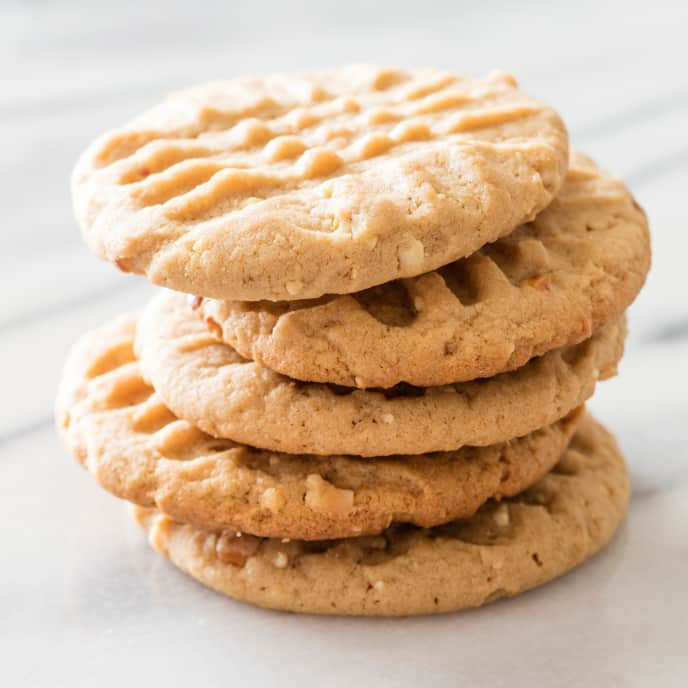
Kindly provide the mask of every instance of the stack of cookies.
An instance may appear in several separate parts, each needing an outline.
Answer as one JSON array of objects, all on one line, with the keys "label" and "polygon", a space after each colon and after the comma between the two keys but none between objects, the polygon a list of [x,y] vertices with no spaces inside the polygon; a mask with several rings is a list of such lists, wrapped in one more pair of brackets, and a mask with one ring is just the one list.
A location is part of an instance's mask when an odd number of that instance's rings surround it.
[{"label": "stack of cookies", "polygon": [[611,435],[582,409],[598,381],[614,374],[624,346],[626,309],[643,285],[650,258],[647,219],[622,182],[605,174],[586,156],[569,150],[566,129],[555,111],[520,92],[513,77],[499,72],[479,81],[435,71],[356,67],[324,72],[212,83],[174,95],[123,128],[100,137],[83,155],[72,178],[75,207],[86,241],[98,255],[165,288],[137,315],[126,315],[81,338],[67,362],[57,404],[58,426],[71,452],[110,492],[130,502],[152,545],[190,575],[225,594],[266,607],[313,613],[399,615],[449,611],[475,606],[540,585],[587,559],[609,540],[625,513],[630,488],[623,460]]}]

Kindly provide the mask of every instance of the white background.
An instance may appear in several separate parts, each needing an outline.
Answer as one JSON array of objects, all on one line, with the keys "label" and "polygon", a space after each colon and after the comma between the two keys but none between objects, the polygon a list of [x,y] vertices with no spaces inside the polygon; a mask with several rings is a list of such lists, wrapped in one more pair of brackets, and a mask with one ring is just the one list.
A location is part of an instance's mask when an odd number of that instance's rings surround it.
[{"label": "white background", "polygon": [[[406,2],[142,2],[0,2],[0,349],[0,684],[8,686],[234,685],[337,686],[684,686],[688,684],[688,461],[685,430],[688,423],[688,238],[688,2]],[[69,207],[68,176],[80,150],[97,134],[156,102],[165,92],[203,79],[332,65],[350,61],[452,68],[476,76],[496,67],[515,72],[528,91],[552,103],[567,120],[573,141],[609,170],[625,177],[651,218],[655,263],[645,290],[631,310],[631,334],[620,377],[603,385],[590,406],[617,434],[631,464],[635,492],[628,521],[608,551],[570,575],[538,591],[476,611],[433,618],[386,620],[310,618],[257,610],[217,596],[181,574],[152,552],[123,509],[66,456],[52,431],[52,403],[62,361],[73,338],[117,313],[140,305],[151,290],[141,279],[123,275],[89,255],[82,245]]]}]

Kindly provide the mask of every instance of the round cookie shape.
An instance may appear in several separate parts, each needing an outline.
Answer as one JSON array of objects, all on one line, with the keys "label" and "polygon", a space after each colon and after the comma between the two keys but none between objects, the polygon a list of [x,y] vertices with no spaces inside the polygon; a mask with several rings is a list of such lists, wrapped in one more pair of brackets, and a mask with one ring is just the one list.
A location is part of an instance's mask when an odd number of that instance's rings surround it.
[{"label": "round cookie shape", "polygon": [[471,515],[488,499],[508,497],[534,484],[558,461],[580,420],[580,409],[559,422],[524,437],[494,446],[419,456],[396,456],[374,460],[356,457],[292,455],[260,450],[212,437],[173,415],[143,378],[133,351],[134,317],[121,319],[83,338],[70,357],[61,386],[57,413],[59,429],[72,453],[110,492],[141,505],[157,508],[174,519],[208,529],[229,529],[266,537],[286,537],[307,540],[346,537],[380,533],[394,521],[430,526]]},{"label": "round cookie shape", "polygon": [[203,85],[177,93],[123,127],[98,138],[81,157],[71,178],[75,212],[91,250],[125,270],[146,275],[151,282],[183,292],[222,299],[269,300],[314,298],[329,293],[349,293],[398,278],[421,274],[467,255],[530,220],[556,196],[566,172],[568,140],[564,125],[555,111],[520,92],[512,76],[499,73],[477,80],[431,70],[400,70],[361,66],[321,72],[240,79]]},{"label": "round cookie shape", "polygon": [[148,531],[151,545],[187,574],[223,594],[264,607],[306,613],[375,616],[400,616],[448,612],[475,607],[537,587],[563,574],[592,556],[610,540],[626,512],[630,488],[625,463],[611,434],[588,417],[555,468],[531,489],[503,502],[488,502],[473,517],[430,529],[394,525],[380,536],[312,542],[254,538],[227,531],[209,532],[178,523],[152,510],[135,509],[136,520]]},{"label": "round cookie shape", "polygon": [[161,291],[147,306],[137,324],[136,347],[144,374],[173,413],[212,435],[275,451],[328,455],[349,454],[372,457],[396,454],[420,454],[438,451],[453,451],[465,445],[484,446],[520,437],[557,421],[584,402],[591,395],[598,379],[614,374],[623,350],[625,327],[623,321],[611,323],[593,337],[573,347],[554,350],[516,370],[492,378],[431,388],[402,386],[391,390],[356,390],[317,383],[300,383],[245,359],[228,345],[216,340],[183,294]]},{"label": "round cookie shape", "polygon": [[395,281],[355,294],[279,303],[201,299],[201,311],[214,332],[242,355],[290,377],[306,381],[327,382],[358,388],[388,388],[402,382],[420,386],[433,386],[491,376],[520,367],[530,359],[555,348],[576,344],[621,315],[639,292],[650,265],[650,247],[647,219],[623,183],[604,174],[584,154],[572,153],[566,180],[557,198],[529,224],[523,225],[511,234],[442,269],[413,278]]}]

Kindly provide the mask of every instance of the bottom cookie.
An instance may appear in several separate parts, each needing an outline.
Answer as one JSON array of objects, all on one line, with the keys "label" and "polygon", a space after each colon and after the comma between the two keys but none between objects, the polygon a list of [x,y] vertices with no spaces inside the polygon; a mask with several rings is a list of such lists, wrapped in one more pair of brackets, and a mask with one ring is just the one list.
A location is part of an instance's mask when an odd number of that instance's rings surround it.
[{"label": "bottom cookie", "polygon": [[313,542],[264,539],[230,531],[210,532],[177,523],[153,510],[135,506],[135,517],[148,531],[151,544],[192,577],[226,595],[264,607],[299,612],[324,614],[398,616],[452,611],[477,606],[533,588],[559,576],[591,556],[608,542],[624,516],[629,496],[629,481],[624,461],[612,436],[589,416],[584,418],[570,445],[554,469],[531,488],[513,498],[487,503],[472,517],[429,529],[406,525],[393,526],[377,536]]}]

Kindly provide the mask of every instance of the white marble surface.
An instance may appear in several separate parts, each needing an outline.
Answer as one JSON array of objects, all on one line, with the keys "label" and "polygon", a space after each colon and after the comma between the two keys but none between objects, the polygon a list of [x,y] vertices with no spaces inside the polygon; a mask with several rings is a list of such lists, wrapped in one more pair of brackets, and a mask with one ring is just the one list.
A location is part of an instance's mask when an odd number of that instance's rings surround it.
[{"label": "white marble surface", "polygon": [[[688,183],[688,4],[675,2],[395,2],[231,3],[135,2],[95,3],[85,2],[5,2],[0,5],[0,185],[4,224],[0,242],[0,381],[0,685],[13,686],[219,685],[263,686],[278,682],[287,686],[684,686],[688,684],[688,456],[684,434],[688,416],[688,290],[686,279],[686,190]],[[100,130],[123,121],[170,89],[205,78],[345,62],[368,61],[446,66],[477,75],[496,66],[517,72],[527,89],[554,104],[569,122],[573,141],[610,169],[626,177],[652,220],[655,265],[645,290],[631,310],[631,337],[619,377],[601,387],[591,406],[617,433],[631,465],[635,491],[628,521],[610,548],[574,573],[538,591],[476,611],[434,618],[398,620],[320,619],[260,611],[217,596],[188,579],[150,551],[119,503],[104,492],[64,454],[51,427],[51,408],[60,366],[70,343],[81,331],[142,302],[150,287],[93,259],[81,245],[71,214],[67,178],[78,151]]]}]

